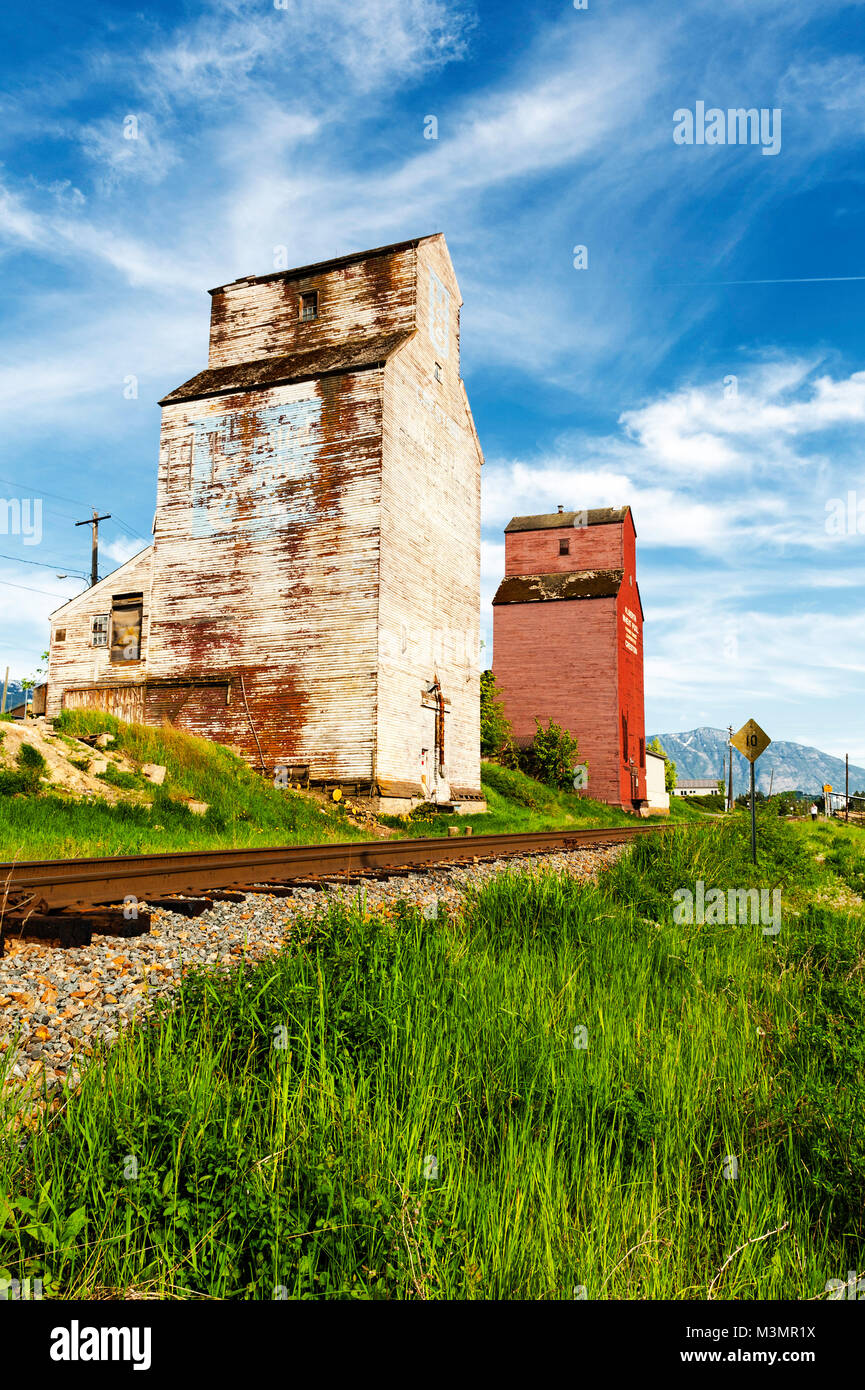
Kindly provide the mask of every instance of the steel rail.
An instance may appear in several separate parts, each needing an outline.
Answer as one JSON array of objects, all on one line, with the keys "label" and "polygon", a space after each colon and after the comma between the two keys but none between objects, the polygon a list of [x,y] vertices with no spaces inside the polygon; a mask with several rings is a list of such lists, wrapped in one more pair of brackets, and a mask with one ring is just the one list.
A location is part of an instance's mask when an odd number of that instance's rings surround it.
[{"label": "steel rail", "polygon": [[296,879],[342,877],[409,868],[627,842],[638,837],[674,829],[668,825],[653,824],[505,834],[274,847],[62,860],[43,860],[0,863],[0,903],[5,896],[7,912],[56,910],[117,903],[132,896],[141,901],[170,894],[190,894],[241,887],[255,892],[255,885],[289,884]]}]

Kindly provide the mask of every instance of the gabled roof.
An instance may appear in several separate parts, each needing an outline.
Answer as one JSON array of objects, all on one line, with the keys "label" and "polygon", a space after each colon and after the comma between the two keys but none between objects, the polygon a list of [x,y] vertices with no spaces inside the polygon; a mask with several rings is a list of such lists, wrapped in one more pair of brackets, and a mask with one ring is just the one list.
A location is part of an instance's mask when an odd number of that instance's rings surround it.
[{"label": "gabled roof", "polygon": [[439,233],[431,233],[423,236],[362,251],[352,253],[320,262],[284,270],[271,272],[259,276],[249,275],[216,287],[208,291],[211,295],[238,285],[263,282],[269,280],[298,278],[342,267],[375,257],[392,254],[415,248],[423,241],[430,240],[443,234]]},{"label": "gabled roof", "polygon": [[146,554],[153,552],[154,547],[152,542],[135,555],[98,581],[95,586],[88,586],[85,590],[69,599],[50,614],[51,618],[70,606],[86,599],[91,599],[101,591],[107,593],[116,589],[118,578],[126,570],[133,565],[138,564]]},{"label": "gabled roof", "polygon": [[614,597],[618,594],[624,575],[623,569],[599,569],[586,571],[513,576],[503,579],[492,601],[494,605],[562,600]]},{"label": "gabled roof", "polygon": [[548,514],[514,517],[505,528],[505,533],[551,529],[566,527],[573,527],[579,517],[579,525],[596,525],[617,523],[623,521],[630,508],[626,506],[622,508],[610,508],[594,509],[582,512],[574,511],[565,511]]},{"label": "gabled roof", "polygon": [[364,340],[324,347],[204,370],[160,400],[161,405],[298,381],[314,379],[324,375],[372,369],[381,365],[410,338],[415,330],[402,333],[372,337]]}]

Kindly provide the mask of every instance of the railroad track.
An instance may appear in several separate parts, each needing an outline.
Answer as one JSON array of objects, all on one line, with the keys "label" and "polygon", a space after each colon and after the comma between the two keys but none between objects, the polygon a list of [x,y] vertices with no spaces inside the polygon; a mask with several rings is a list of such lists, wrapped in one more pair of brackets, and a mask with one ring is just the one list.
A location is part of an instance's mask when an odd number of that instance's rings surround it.
[{"label": "railroad track", "polygon": [[541,832],[261,848],[65,860],[42,860],[0,864],[0,951],[5,936],[17,936],[67,939],[73,945],[95,931],[125,937],[149,930],[149,907],[166,906],[195,915],[217,900],[238,900],[250,892],[288,894],[298,887],[405,875],[425,866],[469,862],[625,843],[644,835],[672,832],[672,826],[656,824]]}]

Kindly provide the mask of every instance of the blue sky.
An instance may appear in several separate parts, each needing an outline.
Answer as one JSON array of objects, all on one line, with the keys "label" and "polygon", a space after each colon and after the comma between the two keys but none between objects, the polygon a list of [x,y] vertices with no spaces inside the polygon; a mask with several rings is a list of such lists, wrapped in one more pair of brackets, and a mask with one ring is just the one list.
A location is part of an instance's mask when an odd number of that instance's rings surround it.
[{"label": "blue sky", "polygon": [[[47,614],[84,582],[55,575],[89,568],[89,530],[71,525],[95,505],[115,518],[102,526],[104,569],[142,548],[153,524],[160,396],[205,366],[210,287],[249,273],[268,273],[284,245],[290,266],[435,231],[445,232],[463,292],[463,371],[485,455],[482,616],[491,653],[489,600],[503,571],[503,528],[512,514],[630,503],[635,514],[645,627],[648,728],[673,730],[757,719],[769,733],[864,761],[865,536],[865,277],[865,252],[865,4],[780,0],[549,3],[347,0],[217,0],[199,3],[7,2],[0,20],[4,72],[0,142],[0,258],[2,281],[0,498],[43,498],[42,543],[0,533],[0,666],[29,675],[47,641]],[[674,111],[710,107],[781,110],[781,149],[768,157],[759,145],[674,143]],[[438,140],[424,139],[426,116],[437,116]],[[587,247],[587,268],[574,269],[574,246]]]}]

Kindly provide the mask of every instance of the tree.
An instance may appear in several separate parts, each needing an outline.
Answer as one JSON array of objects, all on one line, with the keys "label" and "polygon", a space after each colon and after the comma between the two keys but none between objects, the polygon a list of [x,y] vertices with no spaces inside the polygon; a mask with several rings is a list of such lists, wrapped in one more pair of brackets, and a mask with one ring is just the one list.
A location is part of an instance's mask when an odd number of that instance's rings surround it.
[{"label": "tree", "polygon": [[676,765],[662,747],[657,736],[647,745],[647,750],[665,758],[665,789],[668,793],[672,793],[677,783]]},{"label": "tree", "polygon": [[578,758],[578,743],[569,730],[563,728],[550,719],[546,727],[542,726],[540,719],[535,716],[536,732],[529,753],[533,775],[540,781],[560,789],[573,789],[574,768]]},{"label": "tree", "polygon": [[481,672],[480,683],[480,731],[481,753],[485,757],[497,757],[504,751],[509,749],[512,743],[512,727],[510,722],[505,716],[501,694],[491,669]]}]

